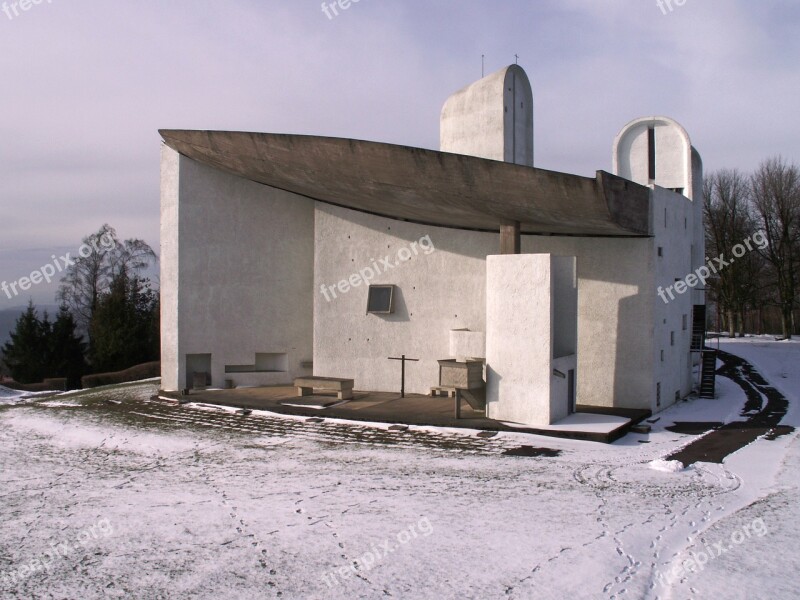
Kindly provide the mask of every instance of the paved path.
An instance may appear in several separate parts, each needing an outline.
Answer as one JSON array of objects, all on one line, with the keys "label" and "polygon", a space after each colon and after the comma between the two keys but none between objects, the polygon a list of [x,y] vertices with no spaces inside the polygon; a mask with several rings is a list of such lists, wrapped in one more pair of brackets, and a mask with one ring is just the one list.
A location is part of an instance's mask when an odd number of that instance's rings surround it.
[{"label": "paved path", "polygon": [[747,396],[747,401],[741,414],[748,419],[726,424],[690,444],[678,452],[671,455],[668,459],[680,461],[685,467],[698,462],[711,462],[721,464],[726,457],[763,436],[773,439],[793,432],[795,428],[779,425],[786,414],[790,403],[779,391],[769,384],[753,366],[742,358],[723,351],[718,351],[718,357],[725,363],[717,371],[718,375],[729,378],[741,387]]}]

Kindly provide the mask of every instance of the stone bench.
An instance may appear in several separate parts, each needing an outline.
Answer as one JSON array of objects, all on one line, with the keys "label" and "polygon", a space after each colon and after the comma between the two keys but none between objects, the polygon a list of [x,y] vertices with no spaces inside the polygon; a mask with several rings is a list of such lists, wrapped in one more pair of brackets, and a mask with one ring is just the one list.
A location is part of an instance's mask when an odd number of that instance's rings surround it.
[{"label": "stone bench", "polygon": [[298,396],[308,396],[312,395],[314,389],[319,389],[337,392],[337,397],[341,400],[353,398],[353,392],[354,380],[350,379],[312,376],[308,377],[303,377],[295,378],[294,385],[297,388]]}]

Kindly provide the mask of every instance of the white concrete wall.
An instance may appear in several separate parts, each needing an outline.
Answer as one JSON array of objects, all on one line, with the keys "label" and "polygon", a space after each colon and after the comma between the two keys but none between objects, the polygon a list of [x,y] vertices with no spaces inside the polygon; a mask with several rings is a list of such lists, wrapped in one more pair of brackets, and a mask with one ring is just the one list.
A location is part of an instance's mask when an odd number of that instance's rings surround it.
[{"label": "white concrete wall", "polygon": [[[356,388],[378,391],[399,391],[399,365],[386,357],[404,354],[423,362],[408,364],[406,385],[409,392],[425,393],[438,382],[438,359],[450,357],[449,331],[462,328],[485,333],[486,287],[485,257],[498,252],[500,235],[432,227],[391,220],[318,203],[316,221],[314,305],[315,310],[314,362],[316,374],[356,378]],[[651,238],[587,238],[544,236],[522,236],[522,253],[544,253],[576,257],[578,289],[578,331],[577,400],[581,404],[649,409],[654,402],[654,375],[655,245]],[[399,294],[397,314],[389,316],[365,315],[367,288],[362,285],[327,301],[320,291],[321,284],[334,285],[388,254],[394,259],[399,248],[406,247],[428,234],[437,250],[428,256],[420,253],[409,262],[374,278],[371,282],[398,284]]]},{"label": "white concrete wall", "polygon": [[468,359],[485,359],[486,353],[486,339],[485,332],[475,332],[463,329],[451,330],[450,335],[450,358],[454,358],[461,361]]},{"label": "white concrete wall", "polygon": [[511,65],[491,74],[453,94],[443,105],[440,122],[440,151],[469,155],[533,167],[533,98],[530,82],[524,70],[517,65]]},{"label": "white concrete wall", "polygon": [[[165,147],[162,156],[162,388],[170,390],[184,388],[187,382],[186,355],[212,354],[212,386],[222,386],[225,379],[232,379],[235,385],[290,383],[294,376],[310,374],[310,369],[301,367],[304,361],[311,361],[313,353],[313,281],[314,207],[310,200],[226,174],[181,156]],[[290,371],[279,373],[225,374],[225,365],[254,365],[257,353],[286,353]]]},{"label": "white concrete wall", "polygon": [[650,408],[653,377],[653,315],[654,251],[653,240],[648,238],[589,238],[542,236],[522,236],[522,253],[548,253],[558,256],[576,256],[578,289],[578,321],[577,400],[579,404],[633,408]]},{"label": "white concrete wall", "polygon": [[[211,353],[213,385],[221,385],[227,377],[239,384],[288,383],[294,376],[310,372],[300,364],[313,358],[315,374],[355,378],[358,390],[399,391],[399,364],[387,358],[404,354],[422,361],[407,364],[407,391],[425,394],[438,380],[438,359],[450,357],[450,330],[463,328],[486,333],[486,256],[497,252],[500,235],[433,227],[396,221],[317,203],[215,171],[165,149],[162,164],[162,353],[164,389],[176,389],[186,386],[185,355]],[[577,257],[577,400],[579,404],[655,409],[655,382],[662,381],[662,408],[690,387],[688,356],[691,320],[690,293],[665,307],[656,294],[657,285],[668,285],[689,272],[691,250],[685,233],[695,229],[693,204],[672,192],[656,189],[653,216],[655,238],[626,239],[522,236],[522,252]],[[368,267],[380,271],[370,282],[397,285],[396,313],[386,316],[366,315],[367,285],[356,285],[343,294],[336,285]],[[253,364],[256,353],[288,353],[289,373],[225,375],[224,365]],[[384,272],[383,257],[395,262],[401,249],[408,255],[398,266]],[[665,207],[670,225],[662,230],[655,226]],[[419,240],[427,236],[435,249],[429,255]],[[657,263],[657,246],[664,247],[665,258]],[[676,331],[676,346],[669,345],[669,331]],[[687,330],[682,329],[682,315],[687,313]],[[320,290],[325,284],[330,302]],[[664,365],[659,350],[666,349]],[[327,286],[335,286],[335,299]]]},{"label": "white concrete wall", "polygon": [[[406,390],[411,393],[429,393],[430,387],[438,384],[438,360],[450,358],[450,330],[463,328],[485,333],[485,257],[499,249],[499,235],[426,226],[387,219],[319,203],[316,210],[314,306],[314,371],[316,375],[353,378],[357,390],[400,392],[400,363],[387,358],[405,355],[422,361],[406,365]],[[336,298],[328,288],[353,277],[357,283],[360,271],[369,268],[375,270],[376,261],[381,272],[370,280],[372,284],[396,284],[396,309],[393,315],[366,315],[368,287],[363,282],[343,293],[336,290]],[[412,254],[410,259],[387,271],[380,263],[386,256],[393,265],[403,250]],[[419,240],[428,235],[435,250],[428,253],[420,247]],[[324,285],[327,291],[328,300],[320,289]]]},{"label": "white concrete wall", "polygon": [[[645,117],[633,121],[625,126],[615,139],[613,153],[614,173],[644,185],[655,184],[653,220],[656,249],[662,247],[664,256],[657,259],[656,284],[663,289],[675,284],[675,279],[683,280],[705,263],[705,235],[703,219],[703,170],[701,156],[692,146],[689,135],[681,125],[668,117]],[[653,410],[659,410],[673,403],[676,395],[684,398],[692,389],[691,364],[699,364],[699,354],[691,355],[687,349],[691,342],[691,328],[693,304],[705,304],[704,286],[700,284],[674,300],[669,298],[667,307],[659,297],[656,303],[655,337],[656,371],[654,384],[661,383],[660,408],[653,399]],[[648,165],[649,157],[647,136],[649,126],[656,129],[656,180],[649,181]],[[684,188],[682,197],[662,188]],[[683,329],[683,315],[688,319],[687,330]],[[675,336],[675,342],[672,346],[671,331]]]},{"label": "white concrete wall", "polygon": [[179,295],[180,265],[179,257],[180,247],[179,228],[180,176],[181,159],[179,154],[165,145],[161,146],[161,179],[160,232],[160,273],[161,353],[162,389],[175,390],[185,387],[185,377],[180,377],[181,370],[180,339],[179,333],[180,315]]},{"label": "white concrete wall", "polygon": [[[487,256],[487,414],[492,418],[535,426],[548,425],[565,418],[570,413],[569,371],[577,371],[576,346],[577,296],[574,258],[553,256],[548,254]],[[557,337],[562,337],[560,353],[556,346]]]},{"label": "white concrete wall", "polygon": [[524,70],[517,65],[512,65],[506,71],[504,86],[505,136],[504,144],[505,152],[504,161],[520,165],[533,166],[534,162],[533,133],[533,96],[530,82]]},{"label": "white concrete wall", "polygon": [[535,426],[553,423],[551,389],[553,354],[553,295],[552,256],[545,254],[522,254],[518,255],[496,255],[487,257],[487,344],[486,348],[487,414],[490,418]]},{"label": "white concrete wall", "polygon": [[[673,291],[671,296],[666,291],[671,285],[673,290],[676,278],[683,281],[692,270],[692,249],[695,209],[693,202],[671,191],[656,187],[653,191],[654,220],[653,227],[654,238],[653,242],[656,248],[655,289],[652,296],[655,306],[654,337],[655,365],[652,410],[656,412],[674,404],[676,391],[680,398],[687,397],[692,388],[690,348],[693,304],[693,291],[689,290],[682,294]],[[657,406],[655,396],[656,384],[661,382],[661,405]],[[658,247],[662,248],[662,256],[658,256]],[[664,291],[662,295],[657,292],[660,287]],[[682,328],[685,315],[686,329]],[[662,350],[664,355],[663,361],[661,357]]]},{"label": "white concrete wall", "polygon": [[577,351],[577,321],[578,299],[576,263],[575,257],[556,256],[552,258],[552,281],[554,302],[553,317],[553,359],[575,355]]}]

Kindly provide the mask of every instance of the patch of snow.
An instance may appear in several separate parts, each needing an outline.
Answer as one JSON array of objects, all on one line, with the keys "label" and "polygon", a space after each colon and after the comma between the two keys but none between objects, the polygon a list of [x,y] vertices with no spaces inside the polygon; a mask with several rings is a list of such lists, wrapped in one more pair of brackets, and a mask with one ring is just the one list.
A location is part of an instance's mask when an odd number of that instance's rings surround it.
[{"label": "patch of snow", "polygon": [[[551,425],[538,426],[532,427],[536,429],[559,431],[568,431],[602,433],[609,433],[630,422],[630,419],[618,416],[589,413],[575,413]],[[514,427],[529,427],[529,426],[512,423],[505,423],[506,425]]]},{"label": "patch of snow", "polygon": [[59,393],[58,391],[29,392],[12,389],[5,386],[0,386],[0,405],[5,404],[16,404],[33,399],[52,396]]},{"label": "patch of snow", "polygon": [[664,472],[673,473],[681,472],[685,469],[684,465],[680,461],[674,460],[657,459],[648,463],[651,469]]}]

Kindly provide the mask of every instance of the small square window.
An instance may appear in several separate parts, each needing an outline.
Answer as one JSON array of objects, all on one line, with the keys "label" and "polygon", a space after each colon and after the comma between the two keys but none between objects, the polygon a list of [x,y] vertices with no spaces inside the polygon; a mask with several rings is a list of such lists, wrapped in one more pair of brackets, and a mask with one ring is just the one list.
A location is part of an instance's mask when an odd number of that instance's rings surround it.
[{"label": "small square window", "polygon": [[367,314],[390,314],[394,312],[394,285],[369,285]]}]

